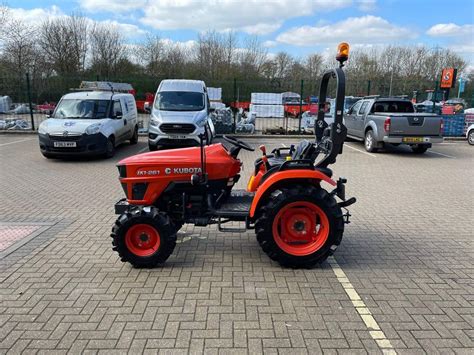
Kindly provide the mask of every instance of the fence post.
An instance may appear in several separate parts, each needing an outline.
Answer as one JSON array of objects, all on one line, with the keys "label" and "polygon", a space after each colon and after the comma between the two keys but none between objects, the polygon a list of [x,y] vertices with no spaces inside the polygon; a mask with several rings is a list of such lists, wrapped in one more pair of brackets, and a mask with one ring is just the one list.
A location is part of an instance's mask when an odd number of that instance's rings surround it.
[{"label": "fence post", "polygon": [[35,129],[33,112],[31,95],[30,78],[29,74],[27,71],[26,75],[27,93],[29,105],[30,115],[32,130],[34,131]]},{"label": "fence post", "polygon": [[433,101],[432,112],[435,113],[436,113],[436,101],[438,93],[438,86],[439,84],[437,79],[435,82],[435,86],[433,96]]},{"label": "fence post", "polygon": [[235,107],[233,111],[234,112],[232,132],[235,133],[236,129],[236,119],[238,110],[237,105],[237,82],[235,77],[234,76],[233,87],[233,97],[234,107]]},{"label": "fence post", "polygon": [[304,84],[304,80],[302,78],[301,82],[300,93],[300,104],[299,117],[298,130],[298,134],[301,134],[301,127],[302,111],[303,93]]},{"label": "fence post", "polygon": [[367,88],[367,96],[370,96],[371,84],[371,80],[368,80],[367,83],[368,83]]}]

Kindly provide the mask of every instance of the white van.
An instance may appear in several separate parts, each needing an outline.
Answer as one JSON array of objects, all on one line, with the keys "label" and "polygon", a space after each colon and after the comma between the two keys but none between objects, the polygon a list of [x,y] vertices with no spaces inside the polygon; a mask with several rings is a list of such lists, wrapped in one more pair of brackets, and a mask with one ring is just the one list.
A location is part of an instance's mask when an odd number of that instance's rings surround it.
[{"label": "white van", "polygon": [[163,80],[160,84],[156,93],[154,103],[151,112],[149,127],[149,150],[153,151],[163,147],[191,146],[200,144],[199,134],[204,134],[205,138],[205,144],[210,144],[215,134],[215,130],[210,115],[210,105],[207,91],[205,83],[199,80]]},{"label": "white van", "polygon": [[134,96],[128,93],[118,93],[103,91],[84,91],[66,94],[61,99],[50,118],[42,122],[38,128],[40,151],[47,158],[77,155],[104,155],[111,158],[114,154],[116,146],[126,141],[136,145],[138,141],[138,124],[136,103]]}]

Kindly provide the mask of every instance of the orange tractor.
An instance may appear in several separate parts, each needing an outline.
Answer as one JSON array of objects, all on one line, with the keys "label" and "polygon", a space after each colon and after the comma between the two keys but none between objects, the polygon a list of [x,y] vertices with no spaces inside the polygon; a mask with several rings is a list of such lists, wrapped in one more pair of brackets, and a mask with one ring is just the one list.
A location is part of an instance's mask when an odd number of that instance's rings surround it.
[{"label": "orange tractor", "polygon": [[[339,46],[337,59],[340,63],[340,67],[326,71],[323,75],[319,94],[320,102],[325,102],[329,79],[335,78],[337,82],[335,121],[329,125],[324,121],[325,107],[320,105],[315,126],[316,141],[303,140],[295,147],[277,149],[267,155],[265,147],[261,145],[263,155],[255,161],[255,169],[246,190],[233,190],[240,177],[241,163],[237,156],[242,149],[250,151],[255,149],[248,144],[231,136],[222,137],[231,145],[229,149],[220,143],[197,147],[145,153],[124,159],[118,163],[121,184],[126,196],[115,205],[116,213],[120,214],[112,230],[113,248],[124,262],[128,262],[137,267],[152,267],[166,261],[175,248],[177,231],[186,223],[202,226],[216,224],[221,232],[240,232],[250,229],[255,229],[257,240],[264,252],[285,267],[311,267],[323,261],[336,250],[342,239],[345,223],[349,223],[349,215],[345,208],[355,202],[355,198],[345,199],[345,178],[334,180],[329,165],[335,163],[337,155],[341,153],[347,130],[343,124],[343,110],[345,91],[345,77],[342,67],[348,58],[349,46],[344,43]],[[226,228],[226,222],[240,221],[243,228]],[[324,189],[323,183],[333,187],[331,191]]]}]

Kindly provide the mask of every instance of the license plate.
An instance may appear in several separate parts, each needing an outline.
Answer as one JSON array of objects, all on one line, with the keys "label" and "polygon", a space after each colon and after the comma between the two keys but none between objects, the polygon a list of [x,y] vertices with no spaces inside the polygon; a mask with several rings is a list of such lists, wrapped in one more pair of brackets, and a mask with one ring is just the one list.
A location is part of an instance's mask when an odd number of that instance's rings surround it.
[{"label": "license plate", "polygon": [[182,135],[169,135],[168,138],[171,139],[177,139],[175,140],[182,139],[186,139],[186,136]]},{"label": "license plate", "polygon": [[53,142],[54,147],[60,148],[64,148],[77,147],[76,142],[60,142],[54,141],[56,142]]},{"label": "license plate", "polygon": [[425,137],[403,137],[402,142],[407,143],[420,143],[425,141],[424,138]]}]

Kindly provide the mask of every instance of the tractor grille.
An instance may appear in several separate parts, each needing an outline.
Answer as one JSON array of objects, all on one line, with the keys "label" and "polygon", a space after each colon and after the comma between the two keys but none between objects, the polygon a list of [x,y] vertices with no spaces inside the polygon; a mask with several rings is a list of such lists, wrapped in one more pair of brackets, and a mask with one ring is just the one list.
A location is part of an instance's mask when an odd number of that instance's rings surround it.
[{"label": "tractor grille", "polygon": [[188,134],[194,132],[195,128],[196,128],[194,124],[180,123],[164,123],[160,125],[160,130],[165,133],[186,134]]}]

